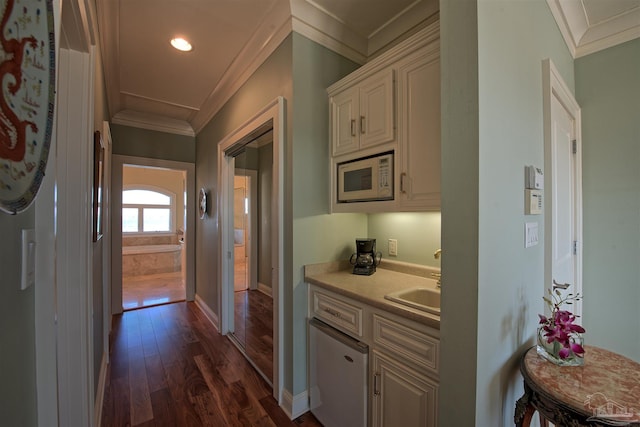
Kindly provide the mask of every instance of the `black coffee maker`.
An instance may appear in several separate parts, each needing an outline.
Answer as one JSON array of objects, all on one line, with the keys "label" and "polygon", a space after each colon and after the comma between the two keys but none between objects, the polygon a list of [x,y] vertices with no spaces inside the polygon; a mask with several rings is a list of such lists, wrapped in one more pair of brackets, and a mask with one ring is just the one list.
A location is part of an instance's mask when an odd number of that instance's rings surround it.
[{"label": "black coffee maker", "polygon": [[381,253],[376,251],[376,239],[368,238],[364,238],[360,239],[356,239],[356,248],[357,252],[353,254],[350,259],[350,263],[354,266],[353,270],[353,274],[364,275],[370,275],[374,273],[381,260]]}]

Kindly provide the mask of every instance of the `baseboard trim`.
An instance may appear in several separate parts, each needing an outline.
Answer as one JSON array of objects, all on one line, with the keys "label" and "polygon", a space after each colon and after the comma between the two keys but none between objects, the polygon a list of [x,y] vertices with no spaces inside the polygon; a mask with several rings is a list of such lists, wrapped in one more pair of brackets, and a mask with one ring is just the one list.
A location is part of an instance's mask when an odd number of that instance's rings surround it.
[{"label": "baseboard trim", "polygon": [[107,353],[103,352],[98,382],[98,386],[94,409],[94,426],[99,427],[101,426],[102,416],[102,411],[104,400],[105,389],[106,385],[107,365]]},{"label": "baseboard trim", "polygon": [[200,296],[196,294],[195,297],[195,302],[198,307],[218,332],[219,332],[219,321],[218,317],[208,305],[204,301]]},{"label": "baseboard trim", "polygon": [[258,288],[257,286],[258,291],[259,291],[270,297],[273,297],[272,292],[272,288],[262,283],[258,282]]},{"label": "baseboard trim", "polygon": [[309,411],[309,404],[308,391],[306,390],[294,396],[293,396],[289,390],[283,388],[282,399],[282,406],[281,406],[284,411],[292,420],[300,416]]}]

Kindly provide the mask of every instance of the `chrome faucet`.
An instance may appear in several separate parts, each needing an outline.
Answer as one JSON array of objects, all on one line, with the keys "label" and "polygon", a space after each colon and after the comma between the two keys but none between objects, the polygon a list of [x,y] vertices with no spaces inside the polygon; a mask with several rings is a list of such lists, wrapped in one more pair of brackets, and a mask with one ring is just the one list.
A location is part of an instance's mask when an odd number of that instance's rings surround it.
[{"label": "chrome faucet", "polygon": [[[441,286],[441,273],[431,273],[431,277],[436,278],[437,280],[437,287],[440,288]],[[435,259],[440,259],[442,251],[440,248],[435,251],[434,256]]]}]

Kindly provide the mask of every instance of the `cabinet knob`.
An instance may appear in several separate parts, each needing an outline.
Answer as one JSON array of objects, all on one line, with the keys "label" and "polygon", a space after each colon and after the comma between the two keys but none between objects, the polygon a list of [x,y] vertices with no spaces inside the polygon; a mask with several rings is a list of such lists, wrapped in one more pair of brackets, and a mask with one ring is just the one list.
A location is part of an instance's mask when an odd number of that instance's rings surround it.
[{"label": "cabinet knob", "polygon": [[363,135],[365,132],[365,116],[360,116],[360,131]]},{"label": "cabinet knob", "polygon": [[374,381],[373,394],[374,396],[378,396],[380,395],[380,391],[378,385],[379,378],[380,374],[376,372],[373,377]]},{"label": "cabinet knob", "polygon": [[406,173],[402,172],[400,176],[400,192],[402,193],[406,193],[405,184]]},{"label": "cabinet knob", "polygon": [[351,136],[355,137],[356,135],[356,123],[355,119],[352,119],[351,122]]}]

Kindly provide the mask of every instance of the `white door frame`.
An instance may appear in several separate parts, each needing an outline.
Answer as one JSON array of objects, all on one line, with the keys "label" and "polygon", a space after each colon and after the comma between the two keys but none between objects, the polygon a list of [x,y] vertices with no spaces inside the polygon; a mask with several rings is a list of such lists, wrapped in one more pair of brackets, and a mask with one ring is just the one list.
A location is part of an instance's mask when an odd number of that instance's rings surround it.
[{"label": "white door frame", "polygon": [[[544,261],[545,269],[544,273],[545,289],[545,296],[553,281],[552,268],[553,260],[552,235],[553,231],[552,214],[554,208],[552,194],[554,178],[552,165],[555,160],[552,155],[553,131],[551,104],[555,98],[566,110],[573,120],[575,145],[574,163],[572,173],[574,177],[574,196],[575,260],[574,268],[575,282],[571,292],[582,294],[582,199],[581,110],[571,91],[550,59],[546,59],[542,61],[543,77],[543,110],[544,130],[545,194],[545,228],[544,232],[545,240]],[[572,306],[572,313],[582,317],[582,301],[579,301]]]},{"label": "white door frame", "polygon": [[122,295],[122,201],[123,179],[122,172],[124,164],[164,168],[186,171],[187,198],[186,203],[187,207],[186,230],[186,254],[187,258],[186,273],[186,301],[193,301],[195,297],[195,223],[197,198],[195,188],[195,164],[186,162],[120,155],[113,155],[111,204],[112,208],[111,237],[112,280],[111,289],[111,306],[112,314],[118,314],[123,312]]},{"label": "white door frame", "polygon": [[220,221],[219,246],[219,304],[218,311],[221,315],[220,333],[228,334],[233,321],[233,293],[230,289],[233,267],[233,218],[224,207],[229,206],[233,203],[233,176],[232,159],[225,154],[248,143],[257,136],[255,132],[271,122],[273,129],[273,193],[272,216],[277,219],[272,225],[272,276],[273,298],[273,395],[280,406],[282,402],[284,341],[283,336],[283,313],[284,305],[282,301],[284,287],[283,283],[284,261],[284,165],[285,129],[284,125],[285,113],[285,101],[283,97],[278,97],[238,128],[218,143],[218,201]]}]

